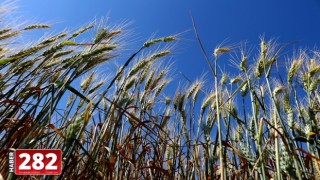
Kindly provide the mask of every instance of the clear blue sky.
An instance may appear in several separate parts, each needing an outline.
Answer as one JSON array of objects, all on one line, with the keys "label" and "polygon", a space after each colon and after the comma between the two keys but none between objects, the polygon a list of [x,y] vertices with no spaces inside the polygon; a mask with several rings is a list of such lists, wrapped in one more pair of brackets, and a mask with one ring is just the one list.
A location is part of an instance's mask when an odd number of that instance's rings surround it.
[{"label": "clear blue sky", "polygon": [[[127,20],[135,22],[129,28],[133,30],[133,34],[135,34],[137,47],[129,47],[134,50],[154,33],[159,36],[163,36],[188,31],[181,36],[183,40],[177,47],[177,52],[174,57],[176,69],[183,72],[188,76],[194,78],[201,75],[207,68],[207,67],[195,38],[192,28],[190,13],[195,17],[199,32],[207,52],[211,53],[215,46],[227,38],[232,42],[238,42],[242,40],[247,40],[253,44],[259,43],[259,35],[265,34],[265,38],[278,38],[279,43],[284,43],[297,40],[304,40],[294,47],[314,47],[320,45],[320,1],[316,0],[264,0],[183,0],[70,0],[29,0],[25,1],[21,0],[16,4],[20,7],[18,10],[23,19],[39,22],[51,22],[54,24],[53,28],[59,29],[63,29],[67,27],[78,27],[86,24],[95,18],[110,16],[109,22],[114,24],[123,20]],[[225,67],[228,68],[228,62]]]}]

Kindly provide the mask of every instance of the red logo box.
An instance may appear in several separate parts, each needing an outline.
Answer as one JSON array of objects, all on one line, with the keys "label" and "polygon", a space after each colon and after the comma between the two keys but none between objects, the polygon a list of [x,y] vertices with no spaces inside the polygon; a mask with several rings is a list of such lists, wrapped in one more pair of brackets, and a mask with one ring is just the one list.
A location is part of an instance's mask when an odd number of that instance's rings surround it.
[{"label": "red logo box", "polygon": [[57,149],[32,149],[34,150],[28,149],[17,149],[16,148],[14,157],[15,161],[14,167],[16,176],[17,175],[60,175],[62,171],[62,154],[61,150]]}]

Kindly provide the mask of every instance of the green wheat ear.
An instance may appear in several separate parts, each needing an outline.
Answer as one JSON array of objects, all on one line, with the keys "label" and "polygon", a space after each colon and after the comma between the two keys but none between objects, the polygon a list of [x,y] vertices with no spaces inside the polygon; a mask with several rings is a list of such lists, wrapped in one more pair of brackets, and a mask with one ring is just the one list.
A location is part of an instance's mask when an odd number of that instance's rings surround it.
[{"label": "green wheat ear", "polygon": [[89,89],[89,88],[92,83],[92,82],[94,78],[95,74],[93,71],[89,76],[84,79],[81,84],[80,87],[84,93],[85,92]]},{"label": "green wheat ear", "polygon": [[281,85],[278,86],[274,89],[273,94],[275,96],[283,92],[286,87]]},{"label": "green wheat ear", "polygon": [[293,77],[300,67],[302,63],[302,60],[300,59],[298,60],[293,61],[293,62],[288,72],[288,76],[287,74],[288,77],[287,78],[290,85],[292,81],[292,79]]},{"label": "green wheat ear", "polygon": [[220,47],[215,49],[213,54],[214,54],[215,57],[217,57],[221,54],[223,54],[231,51],[231,49],[227,47]]},{"label": "green wheat ear", "polygon": [[243,56],[242,58],[239,66],[242,71],[247,72],[248,70],[247,62],[248,58],[249,57]]},{"label": "green wheat ear", "polygon": [[40,44],[47,45],[54,43],[54,42],[67,36],[67,34],[65,33],[60,33],[60,34],[50,37],[42,41]]},{"label": "green wheat ear", "polygon": [[171,53],[169,50],[165,50],[160,52],[159,52],[152,55],[151,55],[150,59],[153,60],[163,57]]},{"label": "green wheat ear", "polygon": [[88,92],[88,94],[91,94],[96,91],[100,88],[105,84],[105,81],[101,80],[101,81],[95,84],[91,87],[90,88]]},{"label": "green wheat ear", "polygon": [[147,64],[143,70],[140,77],[139,82],[141,85],[146,79],[152,64],[151,63],[147,63]]},{"label": "green wheat ear", "polygon": [[236,76],[238,77],[233,78],[230,80],[230,84],[235,84],[241,81],[242,81],[242,77],[240,76]]},{"label": "green wheat ear", "polygon": [[63,50],[65,51],[60,51],[55,53],[53,56],[53,58],[58,58],[63,56],[68,55],[74,52],[74,50]]},{"label": "green wheat ear", "polygon": [[0,29],[0,35],[2,35],[12,30],[11,28],[3,28],[5,29]]},{"label": "green wheat ear", "polygon": [[134,83],[136,82],[138,78],[134,76],[133,77],[129,77],[131,78],[125,83],[124,90],[126,91],[130,89],[132,86],[133,88]]},{"label": "green wheat ear", "polygon": [[30,25],[24,28],[23,30],[28,30],[39,29],[50,28],[50,26],[46,24],[36,24],[34,25]]},{"label": "green wheat ear", "polygon": [[107,34],[107,30],[104,28],[103,28],[99,31],[101,32],[98,32],[94,40],[94,43],[97,44],[99,43],[106,38]]},{"label": "green wheat ear", "polygon": [[294,118],[293,120],[294,113],[293,108],[291,106],[289,95],[288,93],[285,93],[283,100],[283,104],[284,112],[286,113],[287,117],[287,121],[290,128],[293,128],[294,124]]},{"label": "green wheat ear", "polygon": [[186,94],[187,99],[191,98],[191,97],[195,92],[197,88],[202,86],[201,83],[202,82],[197,81],[195,82],[191,85],[187,91],[187,96]]},{"label": "green wheat ear", "polygon": [[[223,73],[222,78],[221,76],[220,84],[224,84],[222,85],[226,84],[227,80],[228,77],[226,73]],[[231,83],[231,80],[230,81]]]},{"label": "green wheat ear", "polygon": [[320,82],[320,77],[317,78],[312,80],[310,84],[309,91],[311,92],[315,91],[317,87]]},{"label": "green wheat ear", "polygon": [[240,92],[241,92],[241,96],[244,97],[248,94],[249,90],[248,82],[246,83],[245,84],[241,89]]},{"label": "green wheat ear", "polygon": [[9,33],[1,35],[0,36],[0,41],[12,38],[19,35],[21,32],[20,31],[16,31],[14,32]]},{"label": "green wheat ear", "polygon": [[143,47],[150,47],[152,45],[156,44],[160,42],[170,42],[176,40],[176,37],[174,36],[169,36],[167,37],[166,37],[155,39],[148,41],[145,43],[144,43]]},{"label": "green wheat ear", "polygon": [[262,58],[261,57],[258,61],[257,65],[254,72],[254,76],[258,78],[260,78],[263,72],[264,68],[264,63]]},{"label": "green wheat ear", "polygon": [[130,77],[134,75],[144,68],[146,67],[146,66],[149,62],[146,60],[141,60],[133,66],[128,74],[128,77]]},{"label": "green wheat ear", "polygon": [[201,106],[202,111],[203,110],[206,109],[209,105],[211,103],[215,100],[216,94],[214,91],[213,93],[209,94],[204,100]]},{"label": "green wheat ear", "polygon": [[74,38],[80,35],[81,34],[82,34],[90,29],[91,29],[95,26],[91,25],[89,25],[85,27],[78,30],[71,35],[70,39]]},{"label": "green wheat ear", "polygon": [[159,83],[159,85],[154,94],[154,97],[156,97],[160,95],[160,94],[168,84],[170,81],[170,80],[165,79],[163,80]]},{"label": "green wheat ear", "polygon": [[311,59],[310,61],[309,70],[310,78],[311,78],[317,73],[320,71],[320,64],[318,64],[317,66],[316,61],[315,59]]}]

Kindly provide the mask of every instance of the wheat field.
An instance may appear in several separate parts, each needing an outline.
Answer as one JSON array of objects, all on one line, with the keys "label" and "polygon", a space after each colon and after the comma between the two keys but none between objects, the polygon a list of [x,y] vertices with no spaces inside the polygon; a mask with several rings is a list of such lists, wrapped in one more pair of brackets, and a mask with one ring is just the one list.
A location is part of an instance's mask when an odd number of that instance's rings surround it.
[{"label": "wheat field", "polygon": [[[48,31],[51,27],[47,24],[33,24],[15,27],[11,27],[0,22],[0,144],[1,148],[0,159],[1,176],[6,179],[191,179],[320,179],[319,149],[320,97],[319,91],[320,75],[320,52],[312,50],[298,50],[292,55],[283,55],[283,50],[291,48],[291,43],[283,44],[261,38],[261,43],[251,51],[247,51],[244,44],[220,44],[210,52],[205,52],[201,42],[207,40],[201,39],[194,22],[194,32],[204,55],[203,59],[208,63],[209,74],[213,77],[211,82],[203,78],[193,77],[191,83],[181,79],[184,84],[173,90],[166,87],[173,80],[171,64],[165,63],[169,59],[174,59],[174,47],[179,45],[181,35],[172,35],[146,40],[144,44],[129,56],[121,55],[126,37],[125,26],[111,26],[91,23],[73,32],[65,31],[42,38],[30,45],[17,46],[16,42],[28,31]],[[19,176],[8,172],[8,153],[11,148],[18,149],[61,149],[63,153],[63,165],[62,174],[58,176]],[[115,71],[106,77],[101,73],[99,68],[107,67],[122,58],[126,60]],[[223,71],[220,67],[226,64],[232,64],[234,72]],[[87,42],[77,41],[77,36],[86,36]]]}]

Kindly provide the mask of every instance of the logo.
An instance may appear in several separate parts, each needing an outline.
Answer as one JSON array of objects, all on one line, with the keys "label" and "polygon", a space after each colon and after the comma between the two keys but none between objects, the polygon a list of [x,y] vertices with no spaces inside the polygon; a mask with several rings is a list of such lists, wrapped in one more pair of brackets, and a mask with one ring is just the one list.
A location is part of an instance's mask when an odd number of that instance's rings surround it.
[{"label": "logo", "polygon": [[[11,150],[9,153],[9,172],[12,172],[13,168],[16,175],[57,175],[61,174],[62,168],[62,154],[61,150],[55,149],[16,149],[14,153]],[[11,163],[14,162],[13,164]]]}]

